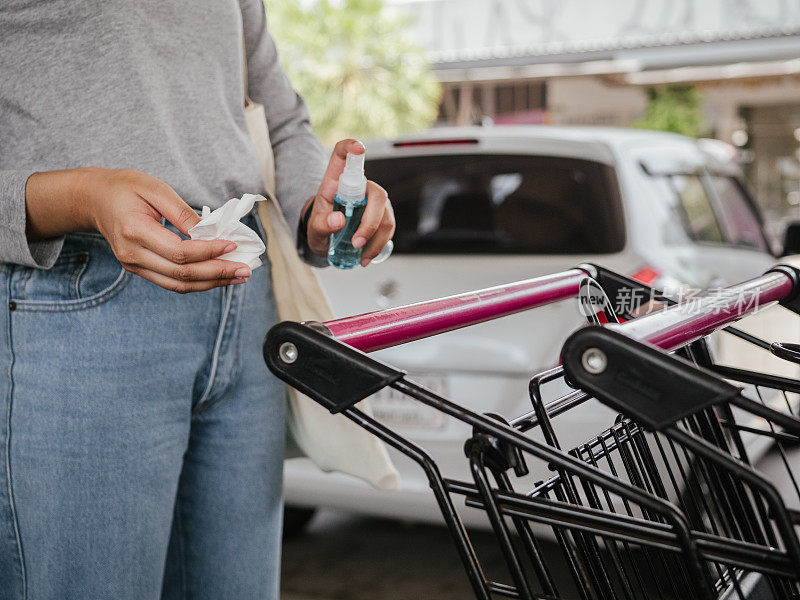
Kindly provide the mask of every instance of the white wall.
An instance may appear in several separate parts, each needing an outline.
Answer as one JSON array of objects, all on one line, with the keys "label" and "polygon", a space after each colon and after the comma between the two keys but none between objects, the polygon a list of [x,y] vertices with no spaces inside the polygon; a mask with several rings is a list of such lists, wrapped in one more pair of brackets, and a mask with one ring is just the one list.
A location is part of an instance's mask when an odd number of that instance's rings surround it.
[{"label": "white wall", "polygon": [[743,81],[731,83],[698,86],[703,98],[704,110],[707,118],[720,139],[730,142],[732,132],[743,125],[737,117],[738,108],[742,106],[800,105],[800,78],[792,76],[778,80],[774,79],[759,82]]},{"label": "white wall", "polygon": [[552,124],[560,124],[626,126],[644,114],[646,103],[645,93],[642,88],[630,86],[611,86],[596,78],[563,78],[548,81],[547,98],[548,115]]},{"label": "white wall", "polygon": [[[646,100],[644,87],[612,85],[596,78],[563,78],[548,81],[547,102],[550,119],[553,124],[582,124],[626,126],[644,114],[646,107]],[[785,77],[757,82],[749,81],[715,84],[703,84],[698,86],[701,95],[703,110],[710,127],[720,139],[731,143],[731,133],[744,125],[737,115],[740,106],[800,105],[800,77]]]}]

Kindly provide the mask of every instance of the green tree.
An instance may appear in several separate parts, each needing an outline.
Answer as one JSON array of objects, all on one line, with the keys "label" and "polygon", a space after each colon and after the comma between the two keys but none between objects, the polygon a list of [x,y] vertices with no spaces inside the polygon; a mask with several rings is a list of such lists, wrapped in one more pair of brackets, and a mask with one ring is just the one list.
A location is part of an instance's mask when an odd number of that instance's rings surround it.
[{"label": "green tree", "polygon": [[664,87],[651,87],[647,89],[648,106],[644,117],[633,123],[633,127],[673,132],[697,138],[707,132],[707,125],[700,106],[700,94],[691,86],[666,86]]},{"label": "green tree", "polygon": [[275,38],[283,66],[294,86],[309,104],[314,131],[327,145],[346,137],[382,137],[429,127],[436,118],[441,94],[440,85],[433,75],[423,50],[410,39],[410,19],[384,6],[383,0],[264,0],[272,34]]}]

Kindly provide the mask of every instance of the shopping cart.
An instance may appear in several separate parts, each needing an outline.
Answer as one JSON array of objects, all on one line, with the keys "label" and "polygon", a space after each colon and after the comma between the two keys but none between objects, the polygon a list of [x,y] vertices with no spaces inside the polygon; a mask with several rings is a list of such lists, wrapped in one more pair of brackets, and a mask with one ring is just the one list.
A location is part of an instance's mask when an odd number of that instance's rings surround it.
[{"label": "shopping cart", "polygon": [[[274,373],[333,412],[352,420],[416,462],[425,472],[477,597],[614,599],[619,598],[714,598],[769,599],[800,598],[800,487],[800,421],[797,417],[800,382],[794,379],[715,364],[706,338],[720,329],[784,360],[800,363],[800,345],[767,342],[733,327],[738,320],[775,301],[800,314],[800,272],[781,265],[760,277],[692,302],[692,307],[675,303],[654,290],[599,267],[584,265],[571,271],[506,286],[319,324],[280,323],[269,331],[264,347],[265,360]],[[509,419],[493,414],[479,415],[408,380],[404,373],[363,353],[580,295],[592,324],[572,334],[561,349],[562,364],[530,379],[531,412]],[[425,450],[356,408],[357,403],[387,385],[473,428],[464,448],[472,480],[445,479]],[[503,557],[505,583],[486,573],[455,508],[458,497],[468,506],[485,511]],[[558,417],[583,408],[593,398],[619,412],[611,424],[598,424],[597,435],[574,448],[562,448]],[[570,386],[571,392],[546,400],[545,388],[554,383]],[[640,302],[621,312],[612,309],[635,289]],[[779,475],[758,470],[765,459],[782,468]],[[632,318],[646,304],[651,313]]]}]

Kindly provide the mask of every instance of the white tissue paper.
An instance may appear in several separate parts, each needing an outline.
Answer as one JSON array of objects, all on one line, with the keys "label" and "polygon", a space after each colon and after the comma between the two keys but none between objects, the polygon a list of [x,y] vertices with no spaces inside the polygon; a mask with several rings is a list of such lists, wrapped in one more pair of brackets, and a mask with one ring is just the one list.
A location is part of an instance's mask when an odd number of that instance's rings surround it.
[{"label": "white tissue paper", "polygon": [[201,221],[188,231],[191,240],[212,240],[221,239],[234,242],[238,245],[235,250],[222,255],[218,258],[247,264],[252,270],[262,265],[260,257],[266,250],[263,240],[251,229],[239,221],[249,213],[257,201],[265,201],[264,197],[252,194],[246,194],[239,198],[230,200],[212,212],[208,207],[204,206]]}]

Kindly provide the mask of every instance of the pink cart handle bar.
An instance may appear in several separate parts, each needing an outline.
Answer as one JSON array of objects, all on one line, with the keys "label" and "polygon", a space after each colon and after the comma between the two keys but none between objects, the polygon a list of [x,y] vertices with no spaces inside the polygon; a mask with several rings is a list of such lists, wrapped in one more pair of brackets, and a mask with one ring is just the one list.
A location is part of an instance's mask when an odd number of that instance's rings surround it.
[{"label": "pink cart handle bar", "polygon": [[581,281],[591,274],[580,268],[576,268],[564,272],[451,296],[325,322],[322,324],[334,338],[358,350],[369,352],[394,346],[472,325],[577,296]]},{"label": "pink cart handle bar", "polygon": [[668,352],[684,346],[741,319],[774,302],[794,300],[799,290],[798,271],[791,267],[780,265],[762,276],[719,290],[718,294],[709,294],[701,298],[677,304],[642,317],[619,324],[610,324],[606,326],[638,341],[651,344]]}]

